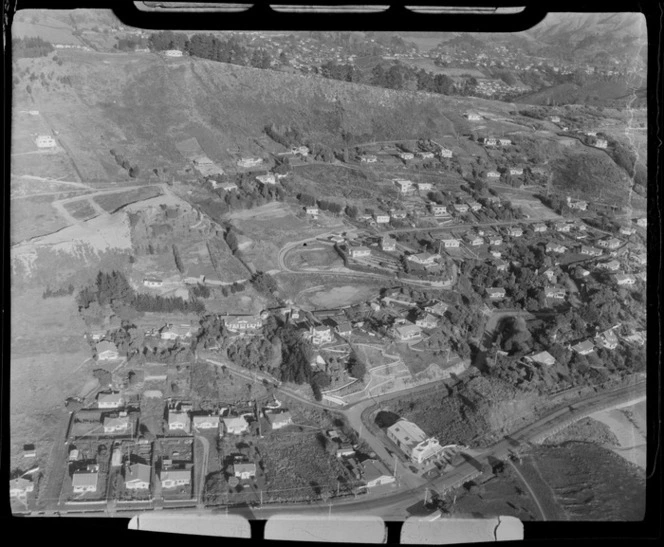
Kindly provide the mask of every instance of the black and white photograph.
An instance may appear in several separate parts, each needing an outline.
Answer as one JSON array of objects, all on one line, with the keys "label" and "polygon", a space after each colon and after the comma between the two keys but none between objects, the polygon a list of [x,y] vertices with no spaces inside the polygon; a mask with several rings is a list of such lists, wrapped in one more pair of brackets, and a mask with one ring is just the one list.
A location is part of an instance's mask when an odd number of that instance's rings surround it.
[{"label": "black and white photograph", "polygon": [[260,30],[146,29],[127,25],[109,9],[18,9],[11,24],[11,127],[9,195],[10,366],[8,447],[11,513],[15,516],[132,517],[143,514],[242,514],[258,520],[294,512],[305,517],[368,516],[390,521],[507,517],[528,521],[642,521],[646,512],[646,379],[647,315],[657,303],[647,293],[648,238],[648,36],[645,15],[635,12],[549,13],[532,28],[516,32],[345,30]]}]

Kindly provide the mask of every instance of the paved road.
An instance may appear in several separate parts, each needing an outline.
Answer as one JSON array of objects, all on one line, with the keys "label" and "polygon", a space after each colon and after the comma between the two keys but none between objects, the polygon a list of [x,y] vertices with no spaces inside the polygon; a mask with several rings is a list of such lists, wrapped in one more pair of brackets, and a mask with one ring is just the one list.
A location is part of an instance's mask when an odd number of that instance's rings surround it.
[{"label": "paved road", "polygon": [[512,461],[508,459],[508,462],[516,473],[529,492],[531,497],[537,506],[540,512],[543,522],[548,520],[544,510],[536,494],[533,490],[530,485],[526,480]]}]

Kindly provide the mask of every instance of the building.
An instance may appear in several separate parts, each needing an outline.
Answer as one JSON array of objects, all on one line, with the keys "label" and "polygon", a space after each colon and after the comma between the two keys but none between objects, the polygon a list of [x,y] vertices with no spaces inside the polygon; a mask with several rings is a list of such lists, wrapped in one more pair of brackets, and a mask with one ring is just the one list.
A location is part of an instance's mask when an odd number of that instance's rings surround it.
[{"label": "building", "polygon": [[513,176],[518,176],[523,175],[524,170],[523,169],[522,167],[512,167],[510,168],[509,169],[509,174]]},{"label": "building", "polygon": [[441,158],[451,158],[453,155],[452,150],[444,148],[441,147],[438,153]]},{"label": "building", "polygon": [[371,255],[371,249],[365,246],[356,246],[354,247],[350,247],[349,252],[349,256],[352,258],[366,257]]},{"label": "building", "polygon": [[310,152],[308,147],[303,145],[301,146],[295,146],[291,148],[291,153],[296,154],[298,154],[305,157],[308,156],[309,152]]},{"label": "building", "polygon": [[505,298],[506,294],[505,289],[503,288],[486,288],[485,291],[489,298],[494,299],[500,299]]},{"label": "building", "polygon": [[98,471],[75,471],[72,477],[72,489],[74,493],[93,493],[97,491]]},{"label": "building", "polygon": [[561,300],[559,299],[565,299],[566,294],[564,289],[559,288],[555,287],[546,287],[545,290],[545,297],[555,299]]},{"label": "building", "polygon": [[580,253],[585,255],[597,257],[602,255],[602,251],[596,248],[589,246],[582,245],[580,249]]},{"label": "building", "polygon": [[519,227],[509,227],[507,231],[508,235],[512,237],[521,237],[523,234],[523,230]]},{"label": "building", "polygon": [[267,174],[256,176],[256,180],[263,184],[268,184],[272,185],[276,184],[276,179],[275,175],[271,173],[267,173]]},{"label": "building", "polygon": [[56,141],[52,136],[48,135],[40,135],[35,139],[35,143],[38,148],[52,148],[56,147]]},{"label": "building", "polygon": [[611,261],[604,263],[597,264],[599,268],[614,272],[619,270],[620,268],[620,263],[616,260],[611,260]]},{"label": "building", "polygon": [[348,321],[339,321],[336,326],[336,331],[340,336],[345,337],[350,336],[352,332],[352,327],[350,322]]},{"label": "building", "polygon": [[319,211],[318,207],[310,206],[305,208],[305,213],[307,214],[315,217],[318,216],[319,212]]},{"label": "building", "polygon": [[556,275],[554,271],[550,268],[543,272],[543,275],[546,276],[549,281],[550,282],[554,282],[556,278]]},{"label": "building", "polygon": [[586,211],[588,206],[587,202],[583,200],[577,200],[573,199],[569,196],[567,196],[567,206],[572,209],[578,209],[576,210]]},{"label": "building", "polygon": [[431,159],[434,157],[434,153],[432,152],[427,151],[423,152],[417,152],[417,156],[422,159]]},{"label": "building", "polygon": [[371,489],[377,486],[396,483],[396,479],[389,472],[382,462],[372,459],[368,459],[361,463],[361,470],[362,478],[367,488]]},{"label": "building", "polygon": [[398,325],[393,328],[393,334],[395,338],[399,341],[406,341],[415,339],[422,336],[422,332],[419,326],[412,324],[404,324],[402,325]]},{"label": "building", "polygon": [[365,155],[360,158],[361,163],[362,162],[367,163],[376,163],[377,161],[377,157],[374,155]]},{"label": "building", "polygon": [[646,228],[647,226],[647,218],[645,217],[641,217],[636,220],[637,225],[641,227]]},{"label": "building", "polygon": [[27,495],[27,493],[34,491],[34,483],[30,480],[28,480],[22,477],[20,477],[9,481],[10,494],[10,498],[21,498]]},{"label": "building", "polygon": [[410,160],[414,159],[414,154],[409,152],[401,152],[400,154],[399,152],[399,157],[403,160]]},{"label": "building", "polygon": [[259,329],[263,327],[263,321],[257,316],[226,316],[224,319],[224,324],[227,329],[234,332],[238,332],[242,333]]},{"label": "building", "polygon": [[633,275],[625,274],[616,274],[615,276],[615,280],[617,284],[622,286],[623,285],[631,286],[635,284],[636,280],[636,279]]},{"label": "building", "polygon": [[560,121],[560,117],[554,115],[549,117],[549,121],[550,121],[553,123],[559,123]]},{"label": "building", "polygon": [[266,413],[265,415],[267,419],[270,423],[272,430],[277,430],[292,424],[293,422],[291,413],[288,410],[283,412],[275,413]]},{"label": "building", "polygon": [[591,273],[589,271],[583,268],[579,267],[578,267],[576,271],[577,271],[579,277],[583,278],[588,276]]},{"label": "building", "polygon": [[479,121],[482,119],[480,115],[476,113],[466,113],[465,116],[469,121]]},{"label": "building", "polygon": [[611,329],[605,331],[599,335],[595,339],[595,344],[600,347],[610,350],[616,349],[618,345],[618,339],[615,332]]},{"label": "building", "polygon": [[447,207],[444,205],[434,204],[430,204],[429,206],[430,210],[434,216],[443,216],[447,215]]},{"label": "building", "polygon": [[547,243],[546,247],[546,251],[549,252],[553,252],[561,254],[566,252],[567,248],[563,245],[559,243],[554,241],[551,241]]},{"label": "building", "polygon": [[113,434],[129,434],[131,429],[129,419],[126,415],[115,417],[105,417],[103,423],[103,429],[104,433]]},{"label": "building", "polygon": [[594,146],[601,149],[606,149],[608,145],[608,144],[607,140],[603,139],[595,139],[595,141],[593,145]]},{"label": "building", "polygon": [[162,471],[160,477],[161,485],[163,489],[171,489],[176,487],[189,485],[191,482],[191,470],[175,469],[171,470]]},{"label": "building", "polygon": [[480,138],[480,142],[486,146],[495,146],[499,143],[498,142],[496,138],[486,137],[482,137],[484,138]]},{"label": "building", "polygon": [[119,359],[119,353],[116,345],[112,342],[104,340],[100,342],[96,345],[97,358],[99,361],[114,360]]},{"label": "building", "polygon": [[393,208],[390,212],[391,218],[402,220],[400,219],[405,219],[407,215],[406,211],[400,210],[394,210]]},{"label": "building", "polygon": [[469,208],[468,204],[462,203],[456,203],[452,205],[452,206],[456,212],[464,214],[468,212]]},{"label": "building", "polygon": [[164,326],[159,332],[161,339],[166,340],[177,340],[181,338],[187,338],[191,337],[191,327],[186,325],[174,325],[170,324]]},{"label": "building", "polygon": [[555,364],[556,360],[548,351],[543,351],[536,354],[533,354],[525,358],[530,361],[548,366]]},{"label": "building", "polygon": [[146,277],[143,281],[143,285],[147,287],[152,288],[162,287],[163,283],[163,280],[159,278],[153,277]]},{"label": "building", "polygon": [[645,331],[639,331],[623,336],[622,335],[623,340],[629,343],[639,346],[643,346],[646,342],[646,335]]},{"label": "building", "polygon": [[488,241],[490,245],[500,246],[501,245],[503,241],[501,237],[497,235],[493,234],[492,234],[488,236]]},{"label": "building", "polygon": [[619,239],[615,238],[608,238],[610,239],[606,239],[598,241],[597,244],[598,246],[612,250],[614,250],[618,248],[622,245],[622,243]]},{"label": "building", "polygon": [[571,229],[572,225],[570,223],[560,222],[561,223],[556,223],[555,228],[556,226],[556,231],[561,232],[569,233]]},{"label": "building", "polygon": [[[508,146],[512,144],[512,142],[510,139],[504,138],[500,138],[499,140],[498,138],[498,143],[502,146]],[[521,173],[522,174],[523,170]]]},{"label": "building", "polygon": [[218,429],[220,422],[220,417],[217,415],[205,415],[201,416],[193,416],[193,427],[195,430],[214,429]]},{"label": "building", "polygon": [[416,319],[415,325],[421,328],[431,329],[436,327],[438,324],[438,319],[432,315],[427,313],[422,316]]},{"label": "building", "polygon": [[191,429],[191,421],[188,412],[182,411],[169,410],[168,415],[168,427],[169,431],[182,431],[186,433],[190,433]]},{"label": "building", "polygon": [[570,347],[573,351],[581,355],[588,355],[594,351],[594,347],[593,343],[589,340],[584,341]]},{"label": "building", "polygon": [[385,237],[381,239],[381,250],[386,251],[395,251],[396,249],[396,240],[392,238],[388,237]]},{"label": "building", "polygon": [[420,464],[438,455],[442,450],[437,439],[429,437],[415,424],[404,419],[401,419],[387,429],[387,437],[399,447],[410,459],[413,463]]},{"label": "building", "polygon": [[486,178],[489,178],[496,179],[500,178],[500,174],[499,172],[494,170],[491,170],[486,173]]},{"label": "building", "polygon": [[495,265],[497,271],[507,271],[508,265],[508,263],[504,261],[499,259],[500,260],[496,260]]},{"label": "building", "polygon": [[97,396],[97,408],[121,408],[124,404],[124,399],[120,392],[103,393],[99,392]]},{"label": "building", "polygon": [[323,325],[311,327],[309,335],[313,344],[316,345],[321,345],[333,342],[333,336],[331,327]]},{"label": "building", "polygon": [[375,214],[374,219],[377,224],[384,224],[389,223],[391,219],[390,215],[384,214]]},{"label": "building", "polygon": [[427,312],[436,316],[442,317],[445,313],[449,306],[442,302],[436,302],[425,306],[424,309]]},{"label": "building", "polygon": [[442,257],[438,254],[434,254],[426,252],[422,252],[417,254],[409,255],[405,258],[409,261],[422,265],[428,265],[432,264]]},{"label": "building", "polygon": [[138,490],[146,490],[150,488],[152,467],[148,465],[140,463],[136,463],[128,466],[128,470],[125,477],[125,486],[127,489]]},{"label": "building", "polygon": [[480,203],[474,200],[469,200],[466,202],[470,209],[475,212],[481,210],[482,207]]},{"label": "building", "polygon": [[165,56],[172,57],[182,57],[184,53],[180,50],[172,49],[170,50],[165,50],[164,52]]},{"label": "building", "polygon": [[441,238],[441,242],[445,248],[457,248],[460,246],[460,242],[458,239],[449,237],[444,237],[446,238]]},{"label": "building", "polygon": [[484,242],[483,238],[479,237],[478,235],[472,234],[466,234],[465,238],[468,244],[472,246],[480,246],[484,244]]},{"label": "building", "polygon": [[635,233],[635,229],[629,226],[622,226],[619,231],[619,233],[623,235],[630,236],[634,234]]},{"label": "building", "polygon": [[240,416],[238,417],[234,417],[222,418],[224,426],[224,433],[228,434],[239,435],[243,433],[248,431],[249,425],[244,416]]},{"label": "building", "polygon": [[237,463],[233,465],[233,472],[235,477],[242,480],[247,480],[256,477],[256,467],[255,463]]},{"label": "building", "polygon": [[404,194],[412,192],[414,190],[412,181],[403,179],[398,179],[394,181],[395,184],[398,188],[400,193]]},{"label": "building", "polygon": [[219,183],[218,187],[225,191],[225,192],[236,191],[238,190],[238,186],[234,183],[230,182]]},{"label": "building", "polygon": [[246,157],[242,157],[236,162],[239,167],[247,168],[254,167],[262,164],[264,159],[260,158]]},{"label": "building", "polygon": [[430,191],[431,191],[433,187],[432,183],[425,182],[423,183],[417,183],[417,188],[419,192]]},{"label": "building", "polygon": [[535,232],[545,232],[547,231],[547,227],[546,224],[542,223],[535,223],[533,226],[534,233]]}]

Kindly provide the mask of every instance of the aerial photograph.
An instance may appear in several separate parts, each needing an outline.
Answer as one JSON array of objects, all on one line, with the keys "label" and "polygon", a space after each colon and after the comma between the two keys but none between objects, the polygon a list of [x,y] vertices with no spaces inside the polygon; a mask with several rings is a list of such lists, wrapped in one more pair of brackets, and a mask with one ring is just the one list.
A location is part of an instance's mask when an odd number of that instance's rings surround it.
[{"label": "aerial photograph", "polygon": [[131,517],[156,510],[212,515],[240,511],[258,520],[281,514],[378,516],[385,519],[513,516],[523,521],[642,521],[646,510],[646,313],[654,304],[647,297],[647,37],[645,16],[638,13],[551,13],[529,30],[512,32],[146,30],[126,25],[110,9],[17,10],[11,27],[12,119],[10,197],[10,505],[13,516]]}]

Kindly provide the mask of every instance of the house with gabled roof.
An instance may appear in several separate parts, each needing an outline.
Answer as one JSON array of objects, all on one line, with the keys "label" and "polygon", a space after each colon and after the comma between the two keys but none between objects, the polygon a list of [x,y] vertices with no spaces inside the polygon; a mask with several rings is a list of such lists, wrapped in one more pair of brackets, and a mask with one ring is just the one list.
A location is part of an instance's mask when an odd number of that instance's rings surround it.
[{"label": "house with gabled roof", "polygon": [[369,490],[378,486],[390,484],[395,484],[396,480],[394,476],[390,474],[384,464],[376,459],[366,459],[361,464],[361,469],[362,479]]},{"label": "house with gabled roof", "polygon": [[368,247],[359,245],[357,246],[351,246],[348,253],[351,258],[357,258],[366,257],[371,255],[371,249]]},{"label": "house with gabled roof", "polygon": [[614,350],[618,345],[618,339],[613,329],[609,329],[599,334],[595,339],[595,344],[600,347],[605,349]]},{"label": "house with gabled roof", "polygon": [[505,298],[506,294],[505,289],[503,288],[492,288],[490,287],[485,289],[486,294],[492,299],[500,299]]},{"label": "house with gabled roof", "polygon": [[432,183],[428,182],[421,182],[417,183],[417,188],[419,192],[431,191],[433,187]]},{"label": "house with gabled roof", "polygon": [[545,297],[553,299],[565,299],[566,293],[564,289],[557,287],[545,287]]},{"label": "house with gabled roof", "polygon": [[415,325],[421,328],[430,329],[435,328],[438,324],[438,319],[430,313],[423,314],[415,320]]},{"label": "house with gabled roof", "polygon": [[605,248],[612,250],[616,249],[622,245],[622,243],[619,239],[615,238],[607,238],[609,239],[604,239],[597,242],[597,246]]},{"label": "house with gabled roof", "polygon": [[567,250],[566,246],[565,246],[560,243],[556,241],[550,241],[546,244],[546,248],[545,248],[547,252],[554,252],[560,254],[565,253]]},{"label": "house with gabled roof", "polygon": [[436,316],[443,317],[449,306],[445,303],[441,302],[434,302],[436,303],[431,303],[425,306],[424,307],[424,311],[431,314]]},{"label": "house with gabled roof", "polygon": [[170,469],[161,471],[160,478],[161,485],[163,489],[170,489],[188,485],[191,483],[191,469]]},{"label": "house with gabled roof", "polygon": [[169,409],[168,416],[168,427],[169,431],[182,431],[186,433],[190,433],[191,429],[191,421],[188,412],[184,411],[180,411]]},{"label": "house with gabled roof", "polygon": [[224,433],[228,434],[239,435],[249,430],[249,425],[244,416],[239,416],[237,417],[226,417],[222,418],[223,423],[224,427]]},{"label": "house with gabled roof", "polygon": [[193,427],[195,430],[218,429],[220,422],[220,417],[217,415],[200,415],[193,417]]},{"label": "house with gabled roof", "polygon": [[406,341],[415,339],[422,336],[422,332],[420,327],[414,324],[403,324],[399,325],[395,325],[392,329],[392,334],[396,340],[401,341]]},{"label": "house with gabled roof", "polygon": [[104,433],[111,434],[115,434],[119,433],[123,434],[127,434],[131,432],[131,426],[129,418],[127,415],[116,416],[118,417],[105,416],[103,423],[103,429]]},{"label": "house with gabled roof", "polygon": [[588,355],[594,351],[594,346],[591,340],[585,340],[574,345],[570,346],[570,349],[577,353],[581,355]]},{"label": "house with gabled roof", "polygon": [[523,229],[517,226],[512,226],[508,228],[507,232],[509,236],[514,237],[521,237],[523,234]]},{"label": "house with gabled roof", "polygon": [[469,208],[468,204],[464,203],[455,203],[451,205],[453,206],[451,207],[455,210],[454,211],[459,213],[464,214],[468,212]]},{"label": "house with gabled roof", "polygon": [[233,465],[233,473],[236,478],[243,480],[247,480],[256,477],[256,464],[252,462],[245,462],[243,463],[237,463]]},{"label": "house with gabled roof", "polygon": [[585,255],[597,257],[602,255],[603,254],[601,250],[591,246],[582,245],[580,249],[580,253]]},{"label": "house with gabled roof", "polygon": [[121,408],[124,404],[124,399],[121,393],[117,392],[101,392],[97,394],[97,408]]},{"label": "house with gabled roof", "polygon": [[547,227],[546,224],[542,223],[535,223],[534,225],[533,223],[533,228],[534,232],[545,232],[547,231]]},{"label": "house with gabled roof", "polygon": [[620,268],[620,264],[621,263],[616,260],[611,260],[611,261],[598,264],[598,268],[614,272],[619,270]]},{"label": "house with gabled roof", "polygon": [[97,491],[97,486],[99,473],[96,471],[75,471],[72,476],[72,489],[74,493],[86,493],[88,492],[93,493]]},{"label": "house with gabled roof", "polygon": [[635,284],[636,280],[635,276],[628,274],[624,274],[620,273],[622,274],[617,274],[613,277],[618,285],[626,285],[630,286]]},{"label": "house with gabled roof", "polygon": [[390,251],[395,251],[396,247],[396,241],[394,238],[388,237],[383,237],[381,240],[381,250],[389,252]]},{"label": "house with gabled roof", "polygon": [[284,411],[282,412],[273,412],[265,413],[266,418],[270,423],[272,430],[280,429],[289,425],[293,424],[292,414],[288,411]]},{"label": "house with gabled roof", "polygon": [[458,248],[460,245],[460,240],[456,238],[447,236],[440,238],[440,241],[446,249],[447,248]]},{"label": "house with gabled roof", "polygon": [[406,257],[407,260],[421,265],[429,265],[441,259],[441,255],[427,252],[423,252],[421,253],[413,254]]},{"label": "house with gabled roof", "polygon": [[382,213],[378,213],[374,215],[374,219],[377,224],[385,224],[390,223],[391,219],[390,215]]},{"label": "house with gabled roof", "polygon": [[113,360],[117,360],[119,357],[119,352],[117,347],[112,341],[103,340],[96,345],[97,359],[100,361]]},{"label": "house with gabled roof", "polygon": [[30,480],[21,477],[9,480],[10,494],[10,498],[21,498],[27,495],[27,493],[34,491],[34,483]]},{"label": "house with gabled roof", "polygon": [[532,354],[524,358],[528,361],[530,361],[548,366],[555,364],[556,360],[548,351],[541,351],[541,352]]},{"label": "house with gabled roof", "polygon": [[140,463],[136,463],[128,466],[125,477],[125,488],[133,490],[146,490],[150,488],[152,468],[148,465]]},{"label": "house with gabled roof", "polygon": [[434,216],[443,216],[447,215],[447,207],[444,205],[435,204],[431,204],[430,203],[429,208],[431,212]]}]

